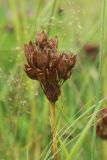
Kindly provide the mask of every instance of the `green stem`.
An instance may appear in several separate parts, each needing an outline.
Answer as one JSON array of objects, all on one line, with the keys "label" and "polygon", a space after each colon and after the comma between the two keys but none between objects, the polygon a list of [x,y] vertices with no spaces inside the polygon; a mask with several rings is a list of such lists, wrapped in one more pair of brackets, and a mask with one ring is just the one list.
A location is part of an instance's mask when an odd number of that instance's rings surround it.
[{"label": "green stem", "polygon": [[[104,28],[105,16],[106,0],[102,0],[102,4],[101,17],[101,24],[100,39],[100,48],[99,63],[99,76],[97,84],[96,96],[96,100],[95,111],[99,112],[97,111],[99,110],[98,103],[101,96],[101,92],[102,76],[102,65],[103,59],[104,49],[104,45],[103,47],[104,43]],[[95,117],[94,122],[93,132],[92,143],[91,159],[92,160],[94,160],[95,154],[95,150],[96,134],[96,129],[97,117]]]},{"label": "green stem", "polygon": [[51,27],[53,19],[52,18],[54,14],[55,9],[57,0],[54,0],[52,9],[49,21],[48,30],[47,32],[48,34],[49,35],[51,31]]}]

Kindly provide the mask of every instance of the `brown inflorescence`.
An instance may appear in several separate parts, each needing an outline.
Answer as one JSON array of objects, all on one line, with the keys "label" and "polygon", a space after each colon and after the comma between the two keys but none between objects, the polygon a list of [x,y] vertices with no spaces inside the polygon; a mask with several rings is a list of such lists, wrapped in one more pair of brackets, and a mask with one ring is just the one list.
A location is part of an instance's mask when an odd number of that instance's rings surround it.
[{"label": "brown inflorescence", "polygon": [[103,139],[106,139],[107,141],[107,108],[103,108],[99,113],[98,118],[97,127],[96,131],[97,135],[98,136]]},{"label": "brown inflorescence", "polygon": [[29,77],[34,80],[38,80],[39,81],[44,92],[49,100],[50,101],[55,103],[57,101],[58,97],[60,94],[60,88],[63,82],[69,78],[72,72],[72,68],[73,68],[76,62],[76,55],[74,54],[68,54],[66,53],[58,54],[57,47],[58,49],[58,39],[57,35],[54,39],[49,39],[45,32],[43,31],[39,33],[38,33],[36,38],[36,42],[33,43],[31,40],[29,43],[24,45],[24,50],[27,60],[28,64],[25,64],[25,71],[28,76]]}]

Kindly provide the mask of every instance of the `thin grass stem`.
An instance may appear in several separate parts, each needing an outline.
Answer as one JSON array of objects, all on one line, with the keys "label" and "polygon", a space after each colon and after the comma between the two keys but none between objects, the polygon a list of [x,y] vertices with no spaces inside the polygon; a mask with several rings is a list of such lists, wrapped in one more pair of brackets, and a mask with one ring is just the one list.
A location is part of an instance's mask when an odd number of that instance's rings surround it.
[{"label": "thin grass stem", "polygon": [[105,139],[102,143],[102,147],[103,155],[103,160],[107,160],[107,141]]},{"label": "thin grass stem", "polygon": [[[102,3],[101,18],[101,24],[100,39],[100,48],[99,63],[99,74],[97,86],[96,95],[96,100],[95,111],[93,112],[98,112],[99,108],[98,103],[101,96],[101,92],[102,76],[102,68],[104,49],[104,30],[105,16],[106,0],[101,1]],[[95,150],[96,134],[96,128],[97,118],[95,115],[94,122],[93,132],[92,143],[91,158],[91,160],[94,160],[95,156]]]},{"label": "thin grass stem", "polygon": [[57,151],[58,150],[57,143],[56,131],[55,122],[55,104],[51,102],[50,105],[50,114],[51,122],[51,126],[53,141],[53,148],[54,156],[54,160],[58,160],[58,156]]},{"label": "thin grass stem", "polygon": [[51,13],[49,21],[48,30],[47,32],[48,34],[49,35],[51,31],[51,24],[52,26],[53,17],[56,5],[57,0],[54,0]]}]

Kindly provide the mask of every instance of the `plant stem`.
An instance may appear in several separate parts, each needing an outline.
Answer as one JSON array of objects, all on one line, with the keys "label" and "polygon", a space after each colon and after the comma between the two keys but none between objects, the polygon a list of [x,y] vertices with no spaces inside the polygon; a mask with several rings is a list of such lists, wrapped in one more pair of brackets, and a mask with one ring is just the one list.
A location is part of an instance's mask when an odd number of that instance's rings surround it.
[{"label": "plant stem", "polygon": [[50,103],[50,112],[51,124],[51,128],[53,140],[53,150],[54,156],[54,160],[58,160],[58,156],[57,152],[58,154],[57,140],[56,134],[55,121],[55,104],[51,102]]},{"label": "plant stem", "polygon": [[49,35],[51,31],[51,27],[53,19],[52,20],[54,13],[55,9],[57,0],[54,0],[52,9],[49,21],[48,30],[47,32],[48,34]]},{"label": "plant stem", "polygon": [[105,141],[102,141],[103,154],[103,160],[107,160],[107,141],[103,140]]},{"label": "plant stem", "polygon": [[[98,104],[99,99],[100,100],[102,92],[102,84],[101,86],[102,82],[102,69],[103,63],[104,47],[104,37],[105,21],[105,14],[106,4],[106,0],[102,0],[104,1],[100,1],[102,2],[101,15],[101,25],[100,29],[101,27],[100,36],[100,48],[99,63],[99,69],[98,73],[99,75],[97,83],[96,96],[96,104],[94,110],[95,113],[97,110],[97,114],[99,110]],[[97,119],[97,115],[94,120],[93,134],[92,139],[92,145],[91,156],[91,160],[94,160],[95,158],[95,149],[96,147],[95,148],[96,143],[95,145],[96,141],[96,129]]]}]

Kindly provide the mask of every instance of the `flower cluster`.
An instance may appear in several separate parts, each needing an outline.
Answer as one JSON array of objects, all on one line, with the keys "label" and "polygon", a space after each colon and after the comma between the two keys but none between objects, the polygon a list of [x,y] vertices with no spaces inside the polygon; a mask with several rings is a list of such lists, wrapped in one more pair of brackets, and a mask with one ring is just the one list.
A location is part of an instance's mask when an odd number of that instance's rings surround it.
[{"label": "flower cluster", "polygon": [[65,54],[67,53],[58,54],[57,47],[58,49],[58,40],[57,36],[53,39],[49,39],[45,32],[43,32],[45,31],[38,33],[36,38],[36,42],[33,43],[31,40],[29,43],[24,45],[24,50],[27,60],[28,64],[25,65],[25,71],[29,78],[30,77],[32,79],[37,80],[39,81],[44,92],[49,100],[49,101],[54,102],[56,102],[60,93],[60,87],[64,81],[68,79],[70,76],[72,72],[72,68],[73,68],[76,62],[76,55],[72,54]]},{"label": "flower cluster", "polygon": [[107,108],[103,108],[99,113],[98,118],[97,129],[96,133],[97,131],[97,136],[98,136],[103,139],[107,139]]}]

